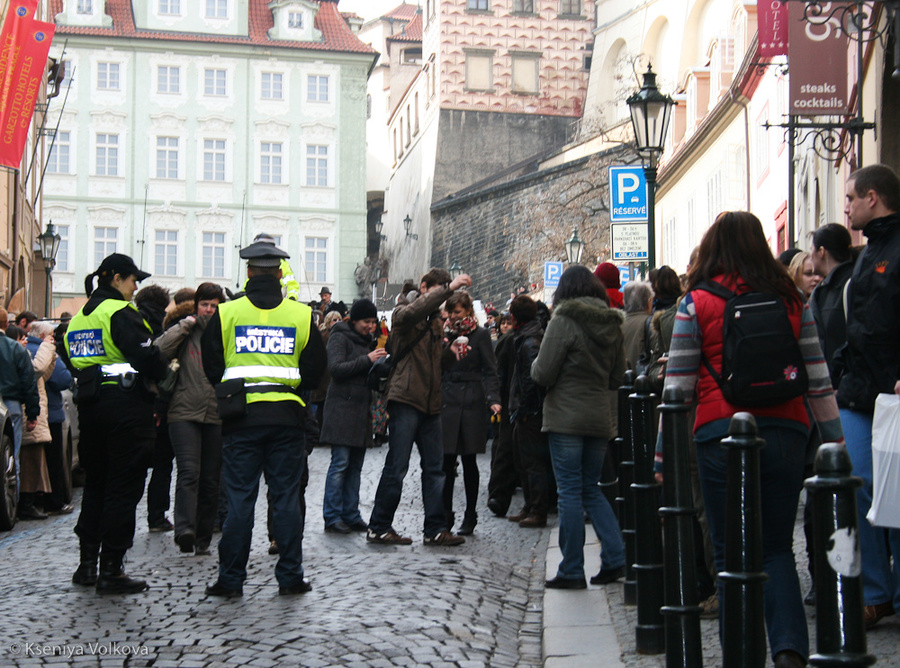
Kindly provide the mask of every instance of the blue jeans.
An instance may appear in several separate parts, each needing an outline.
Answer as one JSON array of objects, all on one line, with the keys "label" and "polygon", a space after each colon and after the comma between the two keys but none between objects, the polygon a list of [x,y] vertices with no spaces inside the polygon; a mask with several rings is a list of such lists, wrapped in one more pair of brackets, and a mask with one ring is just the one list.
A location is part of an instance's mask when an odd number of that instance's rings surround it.
[{"label": "blue jeans", "polygon": [[326,478],[323,505],[323,517],[326,528],[340,521],[350,525],[363,522],[359,509],[359,495],[361,474],[366,452],[365,447],[355,447],[331,445],[331,461]]},{"label": "blue jeans", "polygon": [[[793,550],[793,533],[802,483],[807,437],[799,430],[775,426],[760,426],[759,434],[767,443],[760,451],[761,518],[763,546],[763,570],[769,577],[764,589],[765,618],[770,649],[773,656],[784,650],[792,650],[807,658],[809,650],[808,630]],[[700,480],[715,556],[717,571],[724,571],[726,508],[727,449],[719,445],[724,433],[715,434],[699,432],[695,435]],[[723,583],[719,581],[719,598],[723,601]],[[722,421],[726,430],[728,422]],[[720,602],[720,612],[725,608]]]},{"label": "blue jeans", "polygon": [[305,464],[304,435],[302,429],[278,425],[267,427],[258,426],[232,432],[223,438],[222,476],[225,489],[227,513],[219,546],[219,584],[230,589],[239,589],[246,578],[246,567],[250,552],[255,506],[259,488],[260,475],[264,470],[268,487],[268,499],[273,512],[271,533],[279,548],[279,558],[274,570],[279,586],[286,587],[297,585],[303,580],[302,553],[302,524],[300,506],[300,480]]},{"label": "blue jeans", "polygon": [[[873,415],[842,408],[840,414],[847,449],[853,465],[852,474],[863,479],[864,485],[857,490],[858,525],[862,563],[862,577],[864,592],[864,604],[868,606],[893,601],[895,609],[900,609],[900,562],[900,530],[872,526],[866,518],[873,499],[872,431]],[[895,556],[893,576],[890,564],[891,552]]]},{"label": "blue jeans", "polygon": [[430,537],[448,529],[442,502],[442,494],[444,485],[442,432],[440,415],[428,415],[407,404],[393,401],[388,404],[390,441],[388,452],[375,497],[374,505],[369,524],[371,531],[380,534],[393,530],[392,522],[401,497],[403,480],[407,472],[413,443],[417,444],[421,461],[423,502],[425,514],[424,523],[424,535]]},{"label": "blue jeans", "polygon": [[14,457],[16,469],[16,483],[17,501],[18,499],[18,491],[20,487],[20,454],[23,430],[23,410],[20,402],[11,400],[3,400],[8,410],[8,414],[13,431]]},{"label": "blue jeans", "polygon": [[612,508],[599,486],[603,462],[607,447],[607,439],[596,437],[549,432],[549,450],[558,490],[559,543],[563,558],[558,568],[557,577],[569,579],[584,579],[584,553],[585,531],[584,512],[586,511],[601,543],[601,562],[604,570],[615,569],[625,565],[625,549],[621,530]]}]

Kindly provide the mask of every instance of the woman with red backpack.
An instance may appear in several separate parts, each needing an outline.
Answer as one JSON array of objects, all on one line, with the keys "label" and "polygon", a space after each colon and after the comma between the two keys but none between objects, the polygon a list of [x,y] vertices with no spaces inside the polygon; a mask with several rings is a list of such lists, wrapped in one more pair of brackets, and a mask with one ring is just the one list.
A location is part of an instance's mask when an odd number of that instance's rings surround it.
[{"label": "woman with red backpack", "polygon": [[722,212],[704,236],[687,278],[687,292],[677,311],[665,385],[679,388],[697,403],[694,430],[702,490],[714,546],[717,571],[724,570],[727,450],[719,445],[728,434],[730,419],[739,410],[752,413],[766,445],[760,452],[763,547],[763,567],[769,578],[765,586],[765,614],[770,648],[777,668],[805,667],[809,649],[808,632],[793,552],[793,529],[803,478],[805,448],[810,426],[803,400],[806,396],[824,441],[843,441],[839,415],[811,314],[784,268],[772,255],[758,219],[749,212]]}]

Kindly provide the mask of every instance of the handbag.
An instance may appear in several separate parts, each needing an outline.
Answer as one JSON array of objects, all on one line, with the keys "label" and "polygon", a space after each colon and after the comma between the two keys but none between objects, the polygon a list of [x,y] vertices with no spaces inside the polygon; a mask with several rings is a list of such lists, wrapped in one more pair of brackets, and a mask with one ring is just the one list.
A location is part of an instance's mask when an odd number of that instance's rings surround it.
[{"label": "handbag", "polygon": [[426,325],[416,339],[395,356],[388,355],[375,361],[370,368],[367,375],[366,382],[367,387],[371,390],[382,393],[386,392],[388,379],[394,367],[421,341],[424,336],[431,328],[431,319],[429,318]]},{"label": "handbag", "polygon": [[217,410],[218,416],[222,419],[233,419],[245,416],[247,407],[246,396],[246,391],[243,378],[235,378],[221,382],[215,386],[215,393],[217,400]]},{"label": "handbag", "polygon": [[872,430],[873,501],[866,518],[873,526],[895,528],[900,528],[900,395],[880,393],[876,399]]}]

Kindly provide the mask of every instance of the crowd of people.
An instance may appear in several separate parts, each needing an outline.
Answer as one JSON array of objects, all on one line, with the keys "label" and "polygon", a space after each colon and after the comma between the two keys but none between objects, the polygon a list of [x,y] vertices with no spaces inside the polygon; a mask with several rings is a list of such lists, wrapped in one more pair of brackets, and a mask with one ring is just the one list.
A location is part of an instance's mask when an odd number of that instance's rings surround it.
[{"label": "crowd of people", "polygon": [[[848,221],[869,243],[856,249],[848,228],[833,222],[815,230],[809,248],[773,257],[759,220],[749,212],[722,212],[707,231],[683,275],[664,265],[622,287],[615,265],[571,266],[563,273],[550,307],[524,293],[514,295],[503,314],[490,309],[481,325],[467,290],[473,279],[435,268],[402,289],[391,315],[390,332],[371,300],[358,299],[348,309],[323,286],[319,302],[299,303],[286,253],[264,234],[242,251],[249,277],[243,293],[234,296],[210,282],[174,295],[153,284],[137,292],[137,282],[149,277],[125,255],[111,254],[85,281],[87,305],[57,329],[26,311],[10,325],[1,310],[0,389],[16,429],[20,519],[39,519],[73,510],[61,493],[61,392],[74,385],[82,438],[80,454],[86,477],[77,532],[82,553],[72,582],[115,594],[142,591],[148,584],[125,574],[121,563],[135,532],[135,512],[149,467],[160,480],[147,486],[149,529],[172,532],[180,551],[207,556],[219,528],[219,576],[206,593],[226,597],[242,595],[260,476],[266,474],[270,542],[281,595],[310,591],[302,565],[307,453],[316,442],[332,448],[322,507],[325,531],[338,534],[364,533],[369,543],[409,546],[413,540],[393,525],[414,443],[422,466],[423,544],[456,547],[477,529],[481,485],[477,460],[492,440],[487,508],[525,528],[544,527],[551,512],[558,512],[562,561],[547,588],[584,589],[585,518],[600,538],[602,567],[590,584],[610,584],[625,574],[624,542],[615,514],[599,483],[618,458],[607,453],[619,429],[615,396],[627,368],[647,376],[655,393],[678,387],[692,404],[694,425],[689,451],[697,516],[699,598],[708,617],[717,615],[724,593],[714,574],[724,569],[726,462],[721,443],[734,412],[750,411],[767,445],[761,452],[765,612],[771,652],[777,668],[805,665],[810,651],[793,548],[794,520],[804,479],[820,442],[846,442],[856,474],[864,479],[858,503],[866,623],[871,627],[900,606],[899,530],[871,526],[866,517],[873,497],[872,417],[877,394],[900,394],[900,181],[890,168],[878,164],[852,172],[845,191]],[[368,520],[360,511],[360,480],[367,449],[387,441],[388,449]],[[765,308],[768,344],[740,338],[740,309]],[[748,375],[766,373],[778,364],[764,399],[754,392]],[[173,525],[166,516],[173,459],[177,470]],[[457,510],[454,480],[461,468],[465,505]],[[509,512],[519,486],[524,505]]]}]

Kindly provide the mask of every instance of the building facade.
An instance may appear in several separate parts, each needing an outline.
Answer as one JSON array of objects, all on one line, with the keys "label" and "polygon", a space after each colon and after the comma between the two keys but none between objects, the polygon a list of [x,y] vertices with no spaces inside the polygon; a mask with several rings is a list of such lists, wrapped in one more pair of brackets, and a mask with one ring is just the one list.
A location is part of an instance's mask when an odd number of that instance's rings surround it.
[{"label": "building facade", "polygon": [[58,108],[58,132],[48,153],[44,217],[53,221],[63,238],[55,273],[57,310],[73,310],[84,299],[83,280],[109,252],[125,252],[153,276],[151,280],[171,289],[213,281],[237,291],[245,275],[237,251],[260,232],[268,232],[289,254],[305,300],[316,299],[321,286],[330,286],[338,300],[355,295],[353,271],[366,255],[365,156],[366,80],[377,54],[357,38],[332,0],[56,0],[50,3],[58,26],[54,55],[65,60],[74,80],[64,108]]}]

